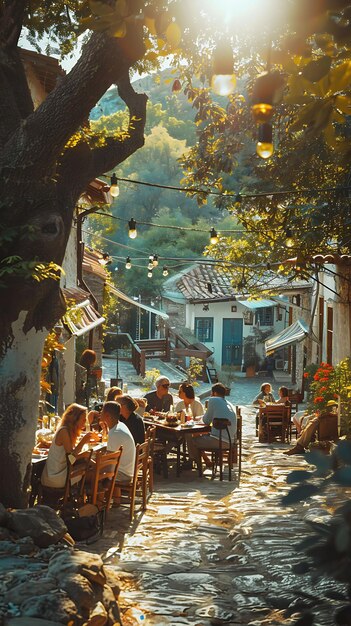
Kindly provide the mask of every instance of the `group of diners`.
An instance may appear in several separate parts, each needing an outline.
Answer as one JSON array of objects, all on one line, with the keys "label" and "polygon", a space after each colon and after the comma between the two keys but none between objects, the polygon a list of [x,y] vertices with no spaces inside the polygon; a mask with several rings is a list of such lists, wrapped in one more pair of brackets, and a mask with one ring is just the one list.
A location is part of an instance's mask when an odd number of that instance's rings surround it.
[{"label": "group of diners", "polygon": [[[94,410],[90,411],[84,406],[74,403],[67,407],[58,425],[51,444],[41,480],[44,487],[64,488],[67,474],[67,455],[73,463],[86,444],[93,445],[100,441],[101,431],[107,435],[106,446],[109,452],[116,451],[123,446],[117,477],[118,482],[129,482],[133,476],[136,448],[136,444],[145,442],[145,425],[141,415],[145,412],[152,413],[160,413],[169,412],[173,406],[175,412],[183,411],[194,418],[200,418],[203,423],[210,426],[214,417],[227,418],[230,422],[229,428],[231,439],[234,440],[236,432],[236,416],[235,409],[225,397],[226,389],[220,382],[213,385],[206,410],[195,396],[194,387],[186,382],[181,384],[178,391],[179,401],[174,405],[173,396],[169,392],[170,382],[167,377],[161,376],[155,380],[155,390],[147,393],[143,399],[135,399],[128,395],[123,394],[121,389],[114,387],[109,389],[100,411]],[[201,456],[207,465],[211,462],[200,450],[211,450],[219,447],[219,432],[212,428],[210,432],[192,437],[187,437],[189,457],[189,464],[201,462]],[[229,445],[224,432],[223,437],[223,449]]]}]

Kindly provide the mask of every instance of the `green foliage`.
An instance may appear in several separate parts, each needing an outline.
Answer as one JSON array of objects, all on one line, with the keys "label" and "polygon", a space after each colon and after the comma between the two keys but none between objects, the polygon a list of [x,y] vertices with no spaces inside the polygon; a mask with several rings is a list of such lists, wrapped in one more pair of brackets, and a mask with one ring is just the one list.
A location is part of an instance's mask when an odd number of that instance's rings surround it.
[{"label": "green foliage", "polygon": [[143,379],[142,385],[146,390],[150,390],[154,385],[155,381],[160,375],[160,371],[157,368],[153,368],[149,370],[146,370],[145,375]]},{"label": "green foliage", "polygon": [[325,363],[321,363],[318,367],[314,364],[305,370],[304,377],[309,384],[308,407],[311,411],[318,409],[322,411],[330,410],[328,407],[328,401],[335,401],[340,403],[341,432],[348,435],[351,433],[351,402],[350,398],[351,384],[351,362],[350,358],[346,358],[333,367]]},{"label": "green foliage", "polygon": [[202,375],[203,367],[202,360],[195,357],[190,357],[189,367],[186,370],[188,382],[192,384],[194,386],[198,386],[198,384],[197,379]]},{"label": "green foliage", "polygon": [[24,261],[20,256],[12,255],[13,256],[6,257],[0,260],[0,288],[4,288],[7,286],[9,279],[20,279],[26,281],[33,280],[36,282],[40,282],[47,279],[59,280],[63,270],[59,265],[53,262],[41,262],[36,259],[32,261]]}]

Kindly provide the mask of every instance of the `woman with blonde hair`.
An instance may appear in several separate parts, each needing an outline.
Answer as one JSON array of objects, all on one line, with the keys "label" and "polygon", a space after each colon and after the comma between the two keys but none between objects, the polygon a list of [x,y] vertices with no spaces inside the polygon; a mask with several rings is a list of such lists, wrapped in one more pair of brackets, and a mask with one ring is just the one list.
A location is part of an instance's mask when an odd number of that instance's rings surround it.
[{"label": "woman with blonde hair", "polygon": [[66,455],[71,454],[76,457],[79,454],[86,443],[98,441],[99,437],[97,433],[87,431],[76,446],[78,437],[85,428],[87,415],[87,407],[74,403],[67,407],[59,423],[53,440],[51,445],[41,479],[42,485],[48,487],[61,488],[65,486],[67,474],[67,466]]}]

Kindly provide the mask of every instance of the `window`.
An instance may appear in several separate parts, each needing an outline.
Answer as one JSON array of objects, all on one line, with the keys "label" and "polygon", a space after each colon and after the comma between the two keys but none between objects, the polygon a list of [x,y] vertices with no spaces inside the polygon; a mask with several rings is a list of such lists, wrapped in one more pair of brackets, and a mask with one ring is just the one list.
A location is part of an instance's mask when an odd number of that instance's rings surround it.
[{"label": "window", "polygon": [[257,318],[258,321],[261,326],[272,326],[273,324],[273,307],[261,307],[263,308],[258,308],[256,312]]},{"label": "window", "polygon": [[213,342],[213,317],[204,317],[202,318],[195,318],[195,334],[199,341],[204,342]]}]

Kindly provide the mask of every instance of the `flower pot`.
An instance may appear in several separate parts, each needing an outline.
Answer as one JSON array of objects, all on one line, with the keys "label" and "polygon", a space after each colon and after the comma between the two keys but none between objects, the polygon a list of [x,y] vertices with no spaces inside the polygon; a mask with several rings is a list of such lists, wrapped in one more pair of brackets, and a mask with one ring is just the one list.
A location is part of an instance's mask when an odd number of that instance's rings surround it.
[{"label": "flower pot", "polygon": [[256,372],[256,369],[254,365],[252,366],[247,366],[246,369],[246,377],[254,377]]}]

